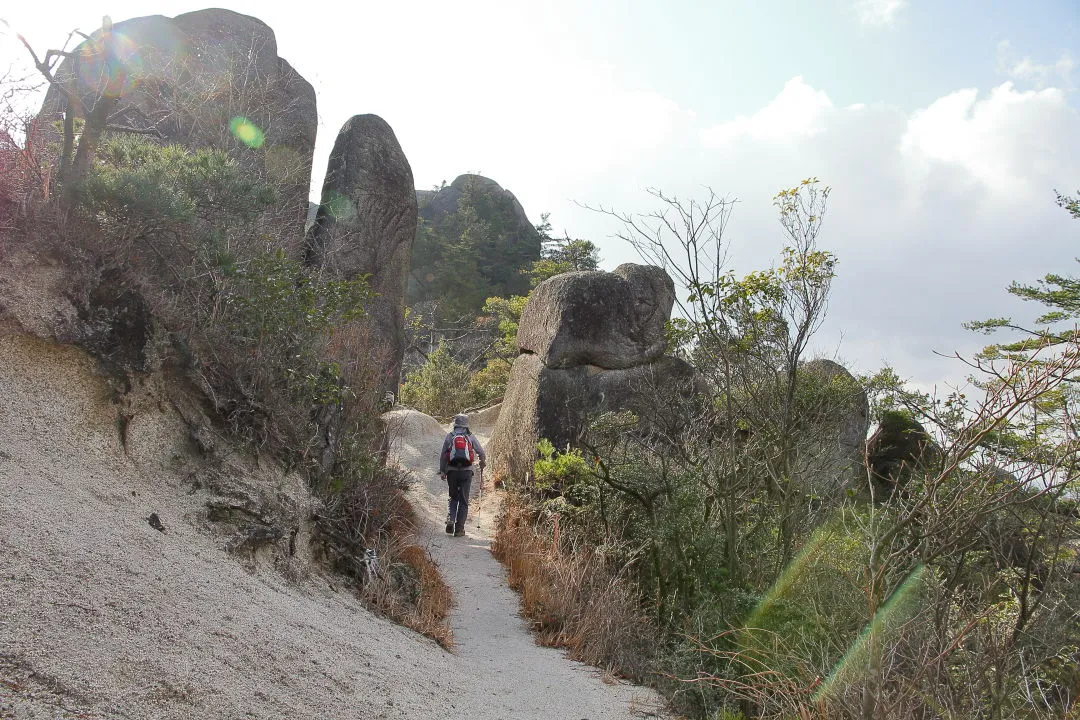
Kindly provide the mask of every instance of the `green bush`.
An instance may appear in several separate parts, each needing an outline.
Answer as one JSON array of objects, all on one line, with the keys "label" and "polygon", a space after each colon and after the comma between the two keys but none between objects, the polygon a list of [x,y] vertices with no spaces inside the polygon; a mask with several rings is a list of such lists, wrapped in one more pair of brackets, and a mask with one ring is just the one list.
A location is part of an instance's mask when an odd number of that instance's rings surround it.
[{"label": "green bush", "polygon": [[78,207],[93,214],[112,241],[152,240],[164,233],[193,251],[218,243],[220,251],[242,253],[256,217],[276,203],[276,193],[271,186],[254,179],[223,152],[207,149],[194,151],[178,146],[161,146],[138,136],[121,135],[107,138],[98,151],[95,164],[85,179],[72,189]]},{"label": "green bush", "polygon": [[221,324],[204,329],[203,343],[229,343],[227,350],[219,348],[214,355],[221,360],[215,384],[237,403],[232,413],[237,429],[250,431],[260,440],[273,440],[274,446],[302,456],[309,455],[311,440],[319,431],[315,408],[341,408],[348,396],[365,390],[348,387],[338,359],[328,346],[333,333],[363,319],[372,292],[364,278],[347,281],[325,280],[278,251],[257,256],[231,276],[223,299]]},{"label": "green bush", "polygon": [[591,477],[588,466],[580,450],[574,449],[560,453],[548,439],[543,438],[536,444],[540,457],[534,464],[534,481],[537,487],[546,490],[556,490],[561,492],[587,481]]},{"label": "green bush", "polygon": [[512,363],[504,359],[498,358],[491,360],[470,378],[470,390],[476,405],[487,405],[504,397],[508,385]]},{"label": "green bush", "polygon": [[260,233],[258,218],[276,202],[275,190],[254,178],[223,152],[158,145],[140,136],[106,137],[86,178],[72,189],[75,211],[93,223],[89,248],[98,265],[122,274],[121,287],[132,286],[184,354],[194,380],[207,394],[233,434],[292,458],[308,458],[319,435],[319,408],[340,406],[347,391],[337,359],[329,348],[333,334],[363,318],[371,293],[365,278],[348,281],[322,280],[279,249],[280,240]]},{"label": "green bush", "polygon": [[[596,479],[580,450],[574,449],[559,453],[549,440],[543,438],[536,444],[540,456],[534,464],[532,485],[526,489],[531,492],[539,512],[564,517],[569,520],[569,532],[596,541],[601,539],[593,533],[598,515],[599,490]],[[595,543],[601,545],[602,541]]]},{"label": "green bush", "polygon": [[402,403],[417,410],[441,419],[448,418],[475,404],[477,397],[472,384],[472,374],[467,366],[455,360],[444,342],[440,342],[439,346],[428,357],[424,365],[407,375],[406,380],[401,389],[400,398]]}]

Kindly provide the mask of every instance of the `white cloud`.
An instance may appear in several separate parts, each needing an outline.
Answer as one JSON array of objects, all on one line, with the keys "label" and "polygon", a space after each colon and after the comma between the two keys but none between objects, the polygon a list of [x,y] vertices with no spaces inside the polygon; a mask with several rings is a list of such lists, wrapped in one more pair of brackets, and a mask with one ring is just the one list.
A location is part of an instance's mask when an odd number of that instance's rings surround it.
[{"label": "white cloud", "polygon": [[[1054,204],[1053,188],[1069,191],[1080,183],[1080,139],[1075,132],[1080,116],[1068,102],[1070,96],[1059,89],[1021,90],[1009,82],[987,91],[967,89],[949,93],[913,112],[881,104],[834,105],[825,92],[793,77],[773,99],[755,112],[696,131],[696,149],[679,144],[678,132],[659,141],[653,157],[635,157],[632,183],[613,177],[605,184],[573,185],[562,178],[544,181],[582,202],[633,211],[652,208],[641,187],[655,186],[683,197],[700,197],[703,185],[739,200],[729,228],[732,268],[741,274],[774,262],[783,241],[769,200],[779,188],[791,186],[803,177],[817,176],[834,188],[821,242],[840,259],[828,320],[815,341],[815,351],[844,356],[854,370],[869,371],[888,361],[924,386],[966,374],[961,364],[933,354],[959,351],[970,355],[987,340],[961,328],[965,321],[1002,315],[1030,318],[1034,312],[1004,291],[1010,281],[1032,282],[1048,272],[1072,273],[1078,225]],[[572,233],[599,241],[606,268],[635,259],[631,248],[604,240],[617,230],[603,218],[577,209],[549,204],[557,223],[566,223]]]},{"label": "white cloud", "polygon": [[834,107],[826,92],[816,90],[807,84],[800,75],[787,82],[777,97],[752,116],[738,116],[733,120],[701,130],[701,140],[706,147],[718,147],[747,138],[774,143],[786,143],[802,136],[812,136],[821,131],[825,117]]},{"label": "white cloud", "polygon": [[1076,69],[1076,62],[1068,50],[1063,50],[1056,61],[1049,63],[1038,63],[1030,56],[1018,57],[1007,39],[999,42],[997,47],[998,61],[998,70],[1018,82],[1029,83],[1039,90],[1054,84],[1068,90],[1074,88],[1073,74]]},{"label": "white cloud", "polygon": [[937,163],[962,167],[972,177],[993,191],[1004,194],[1021,192],[1051,181],[1047,171],[1056,165],[1064,127],[1075,114],[1070,111],[1063,91],[1053,88],[1020,92],[1009,81],[991,91],[988,97],[980,100],[975,89],[960,90],[944,97],[912,115],[899,147],[916,171],[915,178],[924,177]]},{"label": "white cloud", "polygon": [[877,27],[883,27],[892,25],[900,12],[908,5],[907,0],[855,0],[854,7],[860,21],[864,26]]}]

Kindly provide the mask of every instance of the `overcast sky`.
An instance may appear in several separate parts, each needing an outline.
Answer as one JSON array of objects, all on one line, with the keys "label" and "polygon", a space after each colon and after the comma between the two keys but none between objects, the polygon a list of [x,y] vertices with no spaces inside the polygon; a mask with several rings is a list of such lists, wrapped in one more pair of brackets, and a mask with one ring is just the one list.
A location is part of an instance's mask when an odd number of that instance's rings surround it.
[{"label": "overcast sky", "polygon": [[[864,373],[888,363],[923,387],[964,376],[962,367],[933,353],[973,352],[986,340],[961,328],[963,321],[1001,315],[1032,318],[1038,309],[1017,304],[1004,290],[1010,281],[1032,282],[1048,272],[1074,273],[1080,225],[1054,204],[1054,189],[1073,193],[1080,184],[1080,4],[1075,0],[784,0],[627,2],[579,0],[352,3],[346,10],[317,0],[282,3],[236,0],[224,6],[262,19],[276,31],[280,54],[315,86],[321,116],[312,188],[316,197],[338,127],[352,114],[377,113],[392,125],[422,189],[471,171],[487,175],[515,193],[533,220],[550,211],[555,230],[598,243],[606,270],[637,256],[612,236],[618,229],[611,219],[581,208],[579,203],[633,212],[654,209],[644,188],[657,187],[686,198],[702,196],[704,186],[739,201],[729,227],[732,266],[739,275],[775,263],[783,241],[771,200],[777,190],[814,175],[834,189],[820,243],[840,258],[828,317],[814,350]],[[154,13],[171,16],[205,6],[191,1],[27,2],[0,9],[0,15],[40,49],[60,44],[73,27],[92,32],[107,13],[114,21]],[[0,37],[0,68],[23,57],[10,34]]]}]

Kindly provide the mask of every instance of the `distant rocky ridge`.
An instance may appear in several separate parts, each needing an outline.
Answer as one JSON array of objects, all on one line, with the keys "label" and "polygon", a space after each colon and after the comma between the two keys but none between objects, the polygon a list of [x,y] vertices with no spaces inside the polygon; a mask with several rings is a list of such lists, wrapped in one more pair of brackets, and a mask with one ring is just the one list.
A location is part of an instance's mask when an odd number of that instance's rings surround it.
[{"label": "distant rocky ridge", "polygon": [[457,212],[463,191],[471,189],[505,202],[511,210],[522,229],[529,230],[534,229],[520,203],[512,192],[501,187],[496,181],[480,175],[467,173],[459,176],[450,185],[434,190],[417,189],[416,193],[418,202],[421,207],[421,217],[428,221],[436,221],[440,218]]},{"label": "distant rocky ridge", "polygon": [[522,272],[540,258],[541,238],[517,198],[493,180],[479,175],[465,174],[456,178],[451,184],[435,190],[416,190],[420,221],[410,271],[408,293],[409,303],[437,301],[450,313],[475,314],[488,296],[526,295],[530,290],[529,279]]}]

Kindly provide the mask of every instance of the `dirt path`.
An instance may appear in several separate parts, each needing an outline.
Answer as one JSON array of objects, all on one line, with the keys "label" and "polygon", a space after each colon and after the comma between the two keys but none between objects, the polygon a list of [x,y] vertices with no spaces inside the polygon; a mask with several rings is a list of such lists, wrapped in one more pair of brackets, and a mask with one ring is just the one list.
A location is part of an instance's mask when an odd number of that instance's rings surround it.
[{"label": "dirt path", "polygon": [[[446,514],[446,485],[437,474],[437,457],[447,430],[425,415],[404,409],[388,415],[393,427],[399,430],[395,453],[400,464],[410,470],[416,479],[413,495],[414,504],[428,520],[427,540],[444,576],[455,592],[456,606],[451,619],[456,641],[455,653],[472,675],[472,692],[457,699],[453,710],[468,718],[626,718],[652,715],[658,707],[658,698],[650,691],[623,683],[605,682],[599,670],[567,659],[563,652],[538,646],[520,615],[518,598],[507,586],[504,570],[489,552],[498,497],[486,492],[481,505],[476,476],[466,538],[454,538],[442,532]],[[487,444],[489,427],[473,427],[480,442]]]}]

